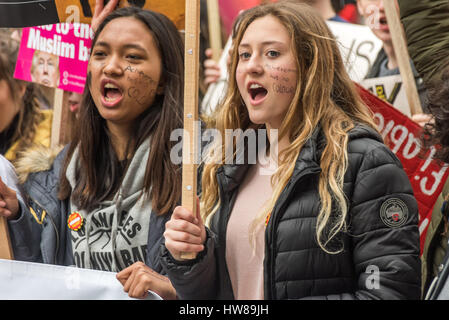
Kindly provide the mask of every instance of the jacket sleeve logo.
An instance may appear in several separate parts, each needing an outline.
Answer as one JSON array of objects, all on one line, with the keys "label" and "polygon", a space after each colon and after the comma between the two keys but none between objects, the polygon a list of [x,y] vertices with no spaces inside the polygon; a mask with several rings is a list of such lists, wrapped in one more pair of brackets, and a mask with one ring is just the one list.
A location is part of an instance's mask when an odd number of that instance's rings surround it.
[{"label": "jacket sleeve logo", "polygon": [[400,199],[396,198],[392,198],[385,201],[382,205],[380,209],[380,217],[383,223],[387,226],[391,228],[395,228],[400,227],[405,224],[408,218],[408,209],[405,203]]}]

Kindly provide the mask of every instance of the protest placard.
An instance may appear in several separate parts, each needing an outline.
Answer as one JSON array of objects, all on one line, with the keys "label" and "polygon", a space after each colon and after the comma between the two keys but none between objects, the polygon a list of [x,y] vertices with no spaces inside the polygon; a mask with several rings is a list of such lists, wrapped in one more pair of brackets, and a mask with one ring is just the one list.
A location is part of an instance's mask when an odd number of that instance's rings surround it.
[{"label": "protest placard", "polygon": [[[0,2],[0,28],[7,27],[27,27],[61,23],[85,23],[90,24],[95,8],[95,0],[11,0],[4,2]],[[118,6],[122,7],[131,5],[163,13],[173,21],[179,30],[184,30],[185,2],[182,0],[120,0]],[[103,1],[107,4],[108,0]]]},{"label": "protest placard", "polygon": [[77,23],[73,24],[61,23],[62,24],[47,25],[36,27],[23,28],[23,30],[21,42],[14,75],[15,78],[33,82],[67,91],[82,93],[85,86],[88,61],[90,53],[91,41],[93,34],[90,26],[86,24],[81,24]]},{"label": "protest placard", "polygon": [[[164,14],[174,22],[178,29],[183,30],[185,23],[185,0],[166,0],[162,1],[158,0],[120,0],[118,6],[118,7],[122,7],[130,5],[159,12]],[[95,9],[95,0],[56,0],[55,2],[59,18],[59,22],[63,22],[72,23],[76,22],[85,23],[90,23]],[[105,4],[107,4],[108,0],[104,0]]]},{"label": "protest placard", "polygon": [[375,36],[369,28],[368,26],[337,22],[331,21],[327,21],[328,26],[338,41],[340,50],[347,72],[353,81],[359,82],[364,78],[371,67],[379,52],[382,46],[382,41]]},{"label": "protest placard", "polygon": [[397,110],[401,111],[405,116],[411,117],[411,114],[409,104],[403,84],[401,75],[397,74],[399,75],[394,75],[385,77],[366,79],[360,81],[360,85],[369,90],[379,98],[389,103],[394,106]]}]

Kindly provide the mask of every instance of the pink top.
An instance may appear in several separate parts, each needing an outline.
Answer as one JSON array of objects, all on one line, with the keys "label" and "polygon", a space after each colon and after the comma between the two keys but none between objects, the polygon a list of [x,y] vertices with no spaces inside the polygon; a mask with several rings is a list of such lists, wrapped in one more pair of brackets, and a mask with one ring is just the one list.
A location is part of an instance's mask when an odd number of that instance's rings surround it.
[{"label": "pink top", "polygon": [[265,225],[263,220],[256,230],[255,240],[255,247],[250,242],[249,233],[253,220],[257,217],[272,194],[271,176],[275,171],[262,166],[258,164],[251,166],[239,189],[234,206],[231,213],[227,228],[226,237],[226,261],[231,281],[235,299],[258,300],[264,299],[264,288],[263,265],[265,245],[264,241],[265,231]]}]

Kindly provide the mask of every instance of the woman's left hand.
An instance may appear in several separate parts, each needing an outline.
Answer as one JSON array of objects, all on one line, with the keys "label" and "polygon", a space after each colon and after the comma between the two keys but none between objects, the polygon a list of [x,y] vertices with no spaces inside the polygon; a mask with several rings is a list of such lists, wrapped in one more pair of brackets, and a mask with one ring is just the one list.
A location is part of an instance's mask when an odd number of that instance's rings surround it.
[{"label": "woman's left hand", "polygon": [[148,294],[148,290],[154,291],[156,293],[164,300],[171,300],[176,299],[176,291],[167,277],[161,275],[150,268],[142,262],[137,262],[118,273],[116,277],[124,287],[124,291],[132,298],[145,299]]}]

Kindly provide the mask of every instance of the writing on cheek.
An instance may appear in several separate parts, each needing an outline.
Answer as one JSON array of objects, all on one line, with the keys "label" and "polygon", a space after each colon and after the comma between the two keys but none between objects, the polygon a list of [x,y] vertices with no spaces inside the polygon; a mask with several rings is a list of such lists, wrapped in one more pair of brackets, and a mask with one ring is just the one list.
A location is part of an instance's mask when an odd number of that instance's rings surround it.
[{"label": "writing on cheek", "polygon": [[124,72],[128,72],[134,76],[132,77],[128,76],[128,80],[135,81],[133,82],[138,83],[142,85],[152,85],[156,84],[156,81],[155,81],[149,76],[144,73],[144,72],[132,67],[133,66],[127,66],[124,71]]},{"label": "writing on cheek", "polygon": [[282,76],[270,74],[270,77],[275,80],[280,81],[289,82],[290,80],[289,78]]},{"label": "writing on cheek", "polygon": [[285,94],[293,94],[295,91],[295,87],[291,86],[287,86],[280,84],[275,84],[277,83],[273,84],[273,89],[276,93]]},{"label": "writing on cheek", "polygon": [[285,73],[295,73],[298,71],[295,69],[284,67],[271,65],[269,64],[265,64],[264,66],[267,70],[271,70],[280,72]]},{"label": "writing on cheek", "polygon": [[145,105],[147,99],[154,95],[155,93],[155,89],[153,89],[142,91],[138,88],[134,86],[133,86],[128,89],[128,96],[136,101],[137,103],[141,105]]},{"label": "writing on cheek", "polygon": [[155,86],[158,84],[154,80],[143,72],[131,66],[127,66],[124,71],[129,73],[127,79],[132,85],[128,90],[128,96],[134,100],[141,105],[144,105],[151,96],[155,95],[156,91]]}]

